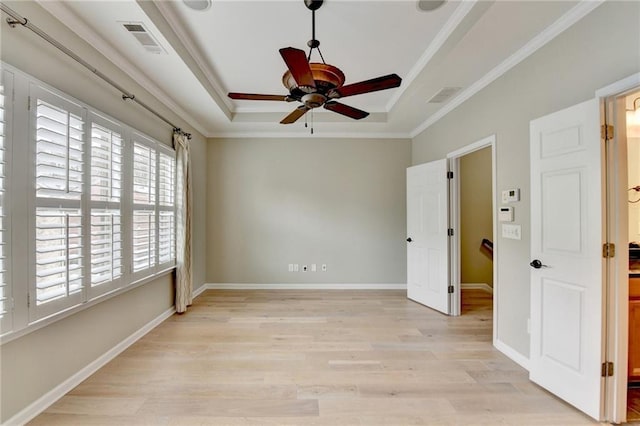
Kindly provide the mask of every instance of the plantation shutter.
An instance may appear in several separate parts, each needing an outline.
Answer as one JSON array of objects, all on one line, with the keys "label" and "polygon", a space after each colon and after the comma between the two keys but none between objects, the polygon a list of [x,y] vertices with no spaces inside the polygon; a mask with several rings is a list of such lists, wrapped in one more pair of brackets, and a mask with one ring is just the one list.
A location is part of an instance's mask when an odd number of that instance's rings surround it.
[{"label": "plantation shutter", "polygon": [[82,107],[43,89],[35,87],[32,91],[31,100],[32,118],[35,122],[34,148],[36,209],[35,214],[35,288],[30,293],[35,319],[82,302],[83,278],[83,227],[82,204],[84,162],[85,112]]},{"label": "plantation shutter", "polygon": [[91,180],[90,203],[91,207],[90,222],[91,289],[90,296],[95,297],[105,292],[120,287],[120,279],[123,274],[123,252],[121,204],[123,173],[123,141],[120,126],[107,120],[91,114]]},{"label": "plantation shutter", "polygon": [[133,225],[132,240],[133,250],[132,269],[134,273],[155,267],[156,263],[156,158],[156,149],[138,142],[134,142],[133,147]]},{"label": "plantation shutter", "polygon": [[11,97],[7,98],[7,94],[12,93],[12,81],[11,74],[1,71],[0,74],[0,335],[12,330],[12,318],[13,302],[9,267],[10,263],[9,251],[10,245],[8,205],[9,206],[7,193],[8,183],[8,148],[10,145],[9,132]]},{"label": "plantation shutter", "polygon": [[159,198],[159,265],[174,263],[176,254],[175,249],[176,240],[175,239],[175,197],[176,169],[175,156],[166,154],[161,152],[159,155],[159,186],[158,190]]}]

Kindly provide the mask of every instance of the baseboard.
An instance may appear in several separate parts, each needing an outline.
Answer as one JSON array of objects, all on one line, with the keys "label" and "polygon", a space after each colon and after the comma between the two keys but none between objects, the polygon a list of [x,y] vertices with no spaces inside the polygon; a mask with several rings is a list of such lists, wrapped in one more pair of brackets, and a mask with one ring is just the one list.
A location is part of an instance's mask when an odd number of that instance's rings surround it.
[{"label": "baseboard", "polygon": [[509,358],[528,371],[529,369],[529,359],[512,348],[499,340],[500,339],[495,339],[493,343],[495,348],[497,349]]},{"label": "baseboard", "polygon": [[406,283],[267,283],[263,284],[259,283],[207,283],[202,286],[208,289],[220,289],[257,290],[345,290],[406,290]]},{"label": "baseboard", "polygon": [[3,424],[9,426],[26,424],[53,404],[59,399],[101,368],[158,325],[175,313],[175,308],[172,307],[159,315],[85,367],[63,382],[34,402],[19,412]]},{"label": "baseboard", "polygon": [[194,299],[198,296],[203,292],[208,289],[206,283],[203,283],[202,285],[192,292],[192,299]]},{"label": "baseboard", "polygon": [[462,290],[467,289],[474,289],[483,290],[489,293],[493,293],[493,288],[487,284],[485,283],[461,283],[460,285]]}]

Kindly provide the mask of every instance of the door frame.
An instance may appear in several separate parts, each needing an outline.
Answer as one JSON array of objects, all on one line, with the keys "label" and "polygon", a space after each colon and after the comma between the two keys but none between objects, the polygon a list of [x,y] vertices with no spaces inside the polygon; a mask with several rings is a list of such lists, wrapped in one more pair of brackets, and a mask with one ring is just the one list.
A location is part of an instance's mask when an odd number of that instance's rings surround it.
[{"label": "door frame", "polygon": [[450,283],[455,288],[450,298],[450,315],[457,316],[461,313],[461,279],[460,230],[460,186],[459,182],[460,158],[466,155],[491,146],[492,190],[492,210],[493,256],[493,280],[492,284],[493,290],[493,344],[496,344],[497,332],[498,290],[498,258],[496,201],[497,187],[496,135],[493,134],[447,154],[447,158],[449,165],[449,170],[453,172],[454,177],[450,182],[449,194],[450,216],[449,220],[454,230],[454,234],[450,242]]},{"label": "door frame", "polygon": [[603,222],[603,242],[614,243],[618,249],[614,258],[608,259],[603,279],[603,300],[605,312],[603,332],[603,339],[605,359],[614,363],[614,375],[604,382],[604,411],[605,420],[615,423],[626,422],[627,400],[628,327],[628,235],[628,217],[627,186],[628,182],[625,108],[619,98],[629,92],[640,88],[640,73],[636,73],[624,79],[597,90],[595,94],[600,104],[600,124],[606,123],[614,126],[614,138],[603,148]]}]

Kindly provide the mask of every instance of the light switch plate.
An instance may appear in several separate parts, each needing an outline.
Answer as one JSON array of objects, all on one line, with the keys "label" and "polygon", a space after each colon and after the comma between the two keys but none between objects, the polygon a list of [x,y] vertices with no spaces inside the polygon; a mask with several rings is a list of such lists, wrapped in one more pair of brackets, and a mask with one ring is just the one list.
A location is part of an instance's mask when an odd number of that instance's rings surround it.
[{"label": "light switch plate", "polygon": [[509,224],[502,224],[502,237],[508,239],[521,240],[521,225]]}]

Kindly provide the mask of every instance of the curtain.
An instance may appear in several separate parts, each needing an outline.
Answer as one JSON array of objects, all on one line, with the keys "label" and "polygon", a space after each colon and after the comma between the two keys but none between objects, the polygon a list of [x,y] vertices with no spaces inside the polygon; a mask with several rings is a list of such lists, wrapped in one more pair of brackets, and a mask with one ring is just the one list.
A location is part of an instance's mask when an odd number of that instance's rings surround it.
[{"label": "curtain", "polygon": [[176,170],[177,174],[177,183],[176,206],[177,211],[176,224],[176,285],[175,306],[177,313],[184,313],[192,302],[192,187],[190,153],[190,139],[181,132],[174,132],[173,138],[177,164]]}]

